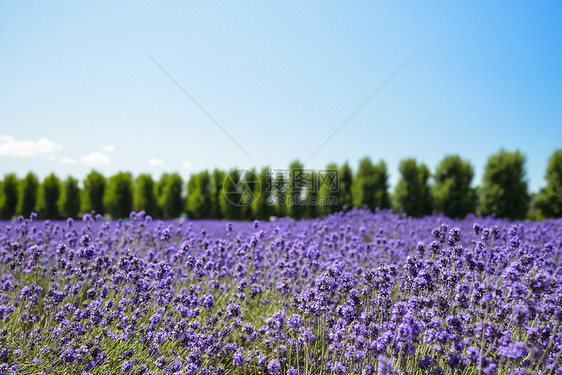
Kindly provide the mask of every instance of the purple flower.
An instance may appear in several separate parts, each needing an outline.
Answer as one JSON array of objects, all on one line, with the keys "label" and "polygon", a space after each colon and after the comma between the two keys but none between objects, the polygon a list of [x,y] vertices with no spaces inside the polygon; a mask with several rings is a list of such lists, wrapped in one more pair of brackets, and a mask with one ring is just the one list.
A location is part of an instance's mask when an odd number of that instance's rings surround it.
[{"label": "purple flower", "polygon": [[244,353],[244,348],[241,347],[237,349],[233,356],[233,362],[234,366],[239,367],[241,367],[244,363],[244,358],[243,351]]},{"label": "purple flower", "polygon": [[433,255],[434,254],[438,254],[441,249],[441,245],[440,242],[436,241],[432,241],[430,245],[430,249]]},{"label": "purple flower", "polygon": [[62,352],[61,357],[62,360],[67,363],[74,363],[76,360],[76,355],[73,349],[74,348],[68,348]]},{"label": "purple flower", "polygon": [[427,355],[417,361],[421,369],[426,370],[430,370],[433,365],[434,362],[432,358],[431,357]]},{"label": "purple flower", "polygon": [[160,239],[165,242],[167,242],[171,240],[171,234],[169,229],[167,228],[163,230],[162,230]]},{"label": "purple flower", "polygon": [[281,365],[278,359],[273,359],[269,361],[267,368],[270,374],[273,375],[277,375],[280,373]]},{"label": "purple flower", "polygon": [[170,371],[175,372],[180,371],[183,365],[183,363],[180,359],[176,359],[170,364],[169,369]]},{"label": "purple flower", "polygon": [[298,332],[301,326],[302,322],[302,318],[299,313],[295,313],[288,318],[287,322],[293,332]]},{"label": "purple flower", "polygon": [[508,345],[500,347],[498,350],[499,355],[508,359],[519,359],[527,355],[528,351],[526,347],[524,342],[520,341]]},{"label": "purple flower", "polygon": [[478,223],[474,223],[473,226],[473,230],[475,235],[479,235],[481,233],[482,229],[481,225]]},{"label": "purple flower", "polygon": [[121,369],[122,371],[127,373],[131,371],[133,367],[133,362],[131,361],[126,361],[122,364]]}]

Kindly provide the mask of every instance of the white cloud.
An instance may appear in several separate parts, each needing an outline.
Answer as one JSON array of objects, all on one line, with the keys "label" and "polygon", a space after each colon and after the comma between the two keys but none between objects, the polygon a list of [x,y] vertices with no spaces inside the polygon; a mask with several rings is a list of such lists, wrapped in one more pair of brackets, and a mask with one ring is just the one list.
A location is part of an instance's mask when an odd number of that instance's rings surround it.
[{"label": "white cloud", "polygon": [[101,152],[96,151],[82,157],[81,160],[85,163],[90,166],[104,165],[109,164],[111,160],[110,159],[107,155]]},{"label": "white cloud", "polygon": [[62,157],[60,160],[61,163],[66,164],[76,164],[77,162],[77,160],[73,158],[69,157]]},{"label": "white cloud", "polygon": [[192,164],[191,161],[185,161],[182,166],[183,166],[184,169],[190,169],[192,168]]},{"label": "white cloud", "polygon": [[12,136],[2,135],[0,138],[0,156],[31,157],[40,154],[50,154],[58,152],[62,149],[62,145],[59,144],[50,140],[45,137],[40,138],[38,141],[26,140],[15,140]]},{"label": "white cloud", "polygon": [[102,147],[102,151],[108,153],[110,153],[114,151],[115,149],[116,148],[112,145],[105,145]]},{"label": "white cloud", "polygon": [[157,158],[150,158],[148,162],[150,166],[159,166],[163,165],[163,161]]}]

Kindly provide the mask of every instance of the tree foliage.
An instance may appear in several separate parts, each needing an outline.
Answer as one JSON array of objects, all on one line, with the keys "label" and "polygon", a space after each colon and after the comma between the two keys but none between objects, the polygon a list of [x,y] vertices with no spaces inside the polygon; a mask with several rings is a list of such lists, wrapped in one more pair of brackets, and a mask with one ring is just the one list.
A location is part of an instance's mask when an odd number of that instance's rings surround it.
[{"label": "tree foliage", "polygon": [[[338,167],[336,163],[329,163],[326,168],[318,173],[318,198],[323,203],[318,206],[316,210],[317,214],[322,216],[337,212],[342,209],[344,202],[348,202],[351,195],[351,191],[348,192],[348,186],[350,191],[351,185],[350,181],[346,176],[345,183],[343,183],[341,177],[344,172],[347,174],[347,172],[352,170],[347,163],[338,170]],[[336,202],[329,202],[330,198],[335,198]],[[335,178],[334,184],[331,183],[333,178]]]},{"label": "tree foliage", "polygon": [[272,202],[274,205],[275,211],[275,216],[282,217],[286,216],[287,212],[286,197],[288,180],[285,175],[285,174],[281,172],[277,172],[273,178],[272,191]]},{"label": "tree foliage", "polygon": [[108,213],[115,218],[128,217],[131,210],[143,210],[154,218],[173,219],[185,212],[193,219],[218,219],[243,220],[290,216],[296,219],[319,217],[354,207],[366,207],[370,209],[394,207],[413,217],[431,214],[433,208],[452,218],[461,218],[475,211],[478,202],[479,213],[514,219],[531,218],[562,217],[562,149],[555,150],[549,159],[545,174],[546,184],[538,193],[532,195],[533,209],[529,212],[530,196],[525,178],[525,157],[520,151],[508,152],[503,149],[488,158],[481,186],[473,189],[474,170],[470,162],[457,155],[446,155],[436,167],[432,182],[429,188],[430,170],[414,158],[402,160],[399,166],[400,179],[394,188],[391,201],[388,190],[388,172],[386,163],[382,160],[375,164],[368,157],[361,159],[355,174],[347,161],[339,166],[334,163],[328,164],[324,170],[314,171],[304,169],[304,165],[297,161],[291,163],[288,170],[261,169],[258,176],[254,170],[233,170],[228,173],[219,169],[192,174],[187,183],[187,197],[185,193],[184,181],[178,173],[163,174],[156,183],[150,175],[142,174],[133,179],[132,174],[119,172],[108,179],[94,169],[84,178],[82,190],[74,178],[69,177],[62,183],[53,173],[40,182],[31,171],[21,181],[13,174],[7,174],[0,183],[0,219],[10,219],[17,214],[27,217],[35,210],[40,218],[59,219],[65,216],[75,217],[87,212]]},{"label": "tree foliage", "polygon": [[268,219],[275,214],[274,208],[271,201],[273,183],[270,168],[266,167],[261,169],[260,173],[258,175],[258,179],[261,184],[254,187],[254,200],[251,205],[253,217],[260,220]]},{"label": "tree foliage", "polygon": [[346,207],[348,210],[354,206],[353,191],[353,171],[348,162],[346,161],[339,169],[338,174],[339,186],[338,203],[336,207],[338,211]]},{"label": "tree foliage", "polygon": [[188,182],[187,189],[186,210],[189,217],[195,219],[206,219],[211,218],[213,213],[212,202],[213,201],[211,187],[211,180],[209,172],[205,170],[205,171],[196,174],[192,174]]},{"label": "tree foliage", "polygon": [[30,172],[20,181],[19,191],[18,214],[23,216],[27,218],[30,214],[36,210],[37,202],[37,196],[39,184],[39,181],[37,177],[34,173]]},{"label": "tree foliage", "polygon": [[159,215],[159,211],[158,202],[156,196],[156,187],[153,179],[150,174],[139,174],[135,180],[133,198],[133,207],[136,212],[144,211],[148,215],[155,217]]},{"label": "tree foliage", "polygon": [[225,172],[216,168],[215,168],[211,175],[211,188],[212,206],[212,210],[211,217],[215,219],[222,219],[221,202],[221,195],[226,176]]},{"label": "tree foliage", "polygon": [[230,220],[240,220],[243,216],[243,209],[242,205],[245,203],[244,192],[241,188],[242,175],[238,169],[231,169],[225,176],[219,195],[219,202],[222,218]]},{"label": "tree foliage", "polygon": [[246,220],[252,218],[252,204],[254,200],[254,195],[256,187],[255,182],[256,179],[253,171],[234,169],[227,173],[222,187],[219,199],[221,209],[222,217],[229,220]]},{"label": "tree foliage", "polygon": [[476,208],[477,198],[475,189],[471,185],[474,174],[474,170],[471,164],[468,160],[464,160],[458,155],[446,155],[439,163],[436,168],[434,174],[434,182],[432,186],[432,194],[435,209],[449,217],[454,218],[463,218],[469,213],[474,213]]},{"label": "tree foliage", "polygon": [[0,214],[0,219],[8,220],[15,216],[18,203],[18,185],[19,185],[17,176],[13,172],[5,175],[1,185],[1,189]]},{"label": "tree foliage", "polygon": [[63,217],[68,218],[77,218],[80,211],[80,191],[77,180],[71,176],[69,176],[62,182],[62,196],[60,200],[60,210]]},{"label": "tree foliage", "polygon": [[536,198],[536,204],[541,213],[544,217],[554,217],[558,218],[562,217],[562,148],[555,150],[549,158],[545,174],[546,186],[539,191]]},{"label": "tree foliage", "polygon": [[83,181],[83,192],[82,196],[83,212],[89,212],[93,211],[101,215],[105,214],[104,199],[106,184],[106,179],[102,174],[94,170],[92,170],[85,178]]},{"label": "tree foliage", "polygon": [[503,217],[513,219],[523,219],[529,210],[530,198],[526,179],[525,166],[526,157],[519,151],[509,152],[502,149],[489,157],[485,166],[482,186],[481,209],[483,215],[489,215],[494,214],[498,217]]},{"label": "tree foliage", "polygon": [[183,194],[184,185],[182,177],[177,173],[173,173],[169,174],[163,174],[160,179],[158,185],[158,201],[162,218],[168,219],[177,218],[184,212],[185,205]]},{"label": "tree foliage", "polygon": [[108,184],[105,196],[105,205],[110,215],[114,218],[128,218],[133,207],[133,185],[131,172],[119,172],[118,173],[110,177],[108,181]]},{"label": "tree foliage", "polygon": [[305,194],[307,187],[307,182],[311,175],[304,170],[304,165],[298,161],[294,161],[290,163],[289,170],[289,178],[287,182],[287,197],[286,201],[287,210],[287,214],[294,219],[299,219],[303,218],[307,207],[300,202],[305,198]]},{"label": "tree foliage", "polygon": [[417,217],[431,214],[432,210],[432,206],[430,189],[428,183],[430,176],[430,172],[427,166],[422,163],[418,164],[415,158],[409,158],[401,161],[399,167],[400,178],[395,187],[394,195],[395,201],[395,207],[402,210],[410,216]]},{"label": "tree foliage", "polygon": [[317,204],[319,195],[318,188],[316,185],[318,181],[318,173],[315,171],[309,171],[310,178],[313,182],[311,188],[307,189],[305,193],[305,198],[307,203],[304,207],[305,210],[304,215],[305,218],[316,218],[319,214],[319,204]]},{"label": "tree foliage", "polygon": [[353,191],[354,205],[361,208],[366,207],[373,211],[378,207],[385,209],[390,207],[390,199],[388,193],[388,176],[386,164],[383,160],[374,165],[368,156],[360,160],[359,166],[353,182]]},{"label": "tree foliage", "polygon": [[59,178],[53,173],[50,173],[42,182],[39,189],[38,216],[43,219],[60,219],[60,214],[58,202],[60,198],[61,183]]},{"label": "tree foliage", "polygon": [[257,173],[255,169],[249,170],[243,170],[243,174],[241,177],[242,184],[241,186],[243,195],[241,200],[245,203],[241,207],[241,217],[245,220],[249,220],[254,218],[253,214],[252,205],[253,202],[256,198],[256,189],[261,186]]}]

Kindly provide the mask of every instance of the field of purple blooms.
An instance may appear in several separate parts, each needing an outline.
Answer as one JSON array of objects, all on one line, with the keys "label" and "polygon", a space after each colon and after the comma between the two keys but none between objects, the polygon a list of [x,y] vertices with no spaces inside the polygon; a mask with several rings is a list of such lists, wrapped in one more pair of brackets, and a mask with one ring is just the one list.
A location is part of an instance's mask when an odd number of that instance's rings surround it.
[{"label": "field of purple blooms", "polygon": [[108,222],[86,215],[82,221],[51,222],[28,219],[0,223],[0,372],[23,374],[442,374],[562,374],[562,269],[562,219],[523,223],[473,217],[457,221],[438,216],[415,219],[385,211],[354,210],[314,220],[265,222],[175,221],[157,222],[142,214],[131,213],[130,220]]}]

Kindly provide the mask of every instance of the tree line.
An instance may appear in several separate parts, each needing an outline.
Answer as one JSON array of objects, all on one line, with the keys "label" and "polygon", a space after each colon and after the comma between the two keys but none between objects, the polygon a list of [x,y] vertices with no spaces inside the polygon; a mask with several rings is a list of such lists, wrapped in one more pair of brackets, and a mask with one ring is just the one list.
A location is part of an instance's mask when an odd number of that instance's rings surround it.
[{"label": "tree line", "polygon": [[[153,218],[172,219],[184,214],[193,219],[227,219],[231,220],[266,219],[272,216],[289,216],[297,219],[318,217],[352,207],[365,207],[372,210],[393,208],[415,217],[428,215],[436,211],[453,218],[461,218],[471,213],[514,219],[562,217],[562,149],[555,150],[549,158],[545,175],[546,185],[536,194],[529,193],[525,169],[526,157],[519,151],[510,152],[502,149],[488,158],[481,183],[478,187],[473,187],[474,169],[470,162],[457,155],[446,155],[431,174],[429,167],[413,158],[403,159],[399,164],[399,180],[391,193],[389,187],[387,166],[383,159],[374,164],[369,157],[362,158],[355,173],[347,162],[339,166],[334,163],[327,165],[325,171],[308,171],[303,175],[304,167],[299,161],[291,163],[286,173],[272,174],[268,167],[247,174],[234,170],[227,172],[218,169],[192,174],[186,184],[178,173],[165,173],[157,181],[149,174],[141,174],[135,177],[129,172],[119,172],[107,178],[94,169],[80,182],[71,176],[61,181],[53,172],[41,181],[32,171],[20,179],[13,173],[6,174],[0,184],[0,219],[10,219],[17,215],[27,217],[35,211],[41,219],[61,219],[93,212],[115,218],[126,218],[131,211],[144,211]],[[297,183],[297,179],[325,182],[313,188]],[[232,193],[238,194],[239,201],[232,199]],[[298,199],[303,199],[309,204],[298,204]],[[338,181],[328,181],[331,175]]]}]

